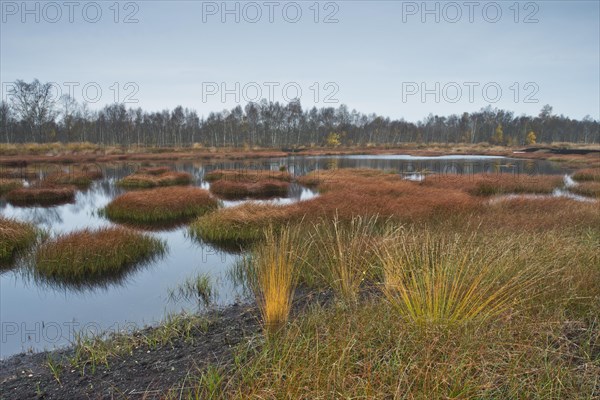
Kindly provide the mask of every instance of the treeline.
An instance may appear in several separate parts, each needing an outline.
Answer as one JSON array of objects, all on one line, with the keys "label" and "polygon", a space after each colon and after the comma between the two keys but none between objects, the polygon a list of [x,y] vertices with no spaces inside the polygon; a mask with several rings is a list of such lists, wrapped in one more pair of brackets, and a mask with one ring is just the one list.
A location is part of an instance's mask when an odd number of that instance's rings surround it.
[{"label": "treeline", "polygon": [[534,142],[550,143],[555,142],[600,143],[600,122],[588,116],[581,120],[574,120],[564,116],[554,115],[549,105],[544,106],[537,116],[516,115],[512,112],[493,108],[489,106],[477,112],[446,116],[431,115],[416,123],[352,111],[346,106],[303,109],[299,101],[282,104],[265,100],[210,114],[204,118],[199,116],[196,111],[179,106],[172,110],[150,112],[137,108],[128,108],[123,104],[110,104],[99,110],[90,110],[87,103],[80,104],[68,96],[52,99],[50,85],[35,80],[30,83],[17,80],[7,100],[0,103],[0,140],[6,143],[45,142],[89,142],[108,145],[187,146],[197,143],[207,146],[255,146],[281,148],[316,145],[395,145],[405,142],[430,143],[473,143],[486,142],[505,145],[522,145]]}]

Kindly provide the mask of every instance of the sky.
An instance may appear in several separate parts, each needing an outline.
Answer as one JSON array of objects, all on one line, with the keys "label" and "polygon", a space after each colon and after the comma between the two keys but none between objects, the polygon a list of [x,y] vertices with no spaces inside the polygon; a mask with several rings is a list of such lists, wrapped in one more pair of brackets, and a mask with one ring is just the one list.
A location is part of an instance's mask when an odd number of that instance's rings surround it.
[{"label": "sky", "polygon": [[72,94],[77,101],[87,101],[93,110],[117,101],[152,111],[181,106],[196,109],[201,116],[263,98],[285,102],[298,98],[304,108],[346,105],[351,109],[411,121],[421,120],[429,114],[440,115],[475,111],[489,105],[522,114],[537,115],[544,104],[553,106],[554,113],[580,119],[587,115],[600,121],[600,1],[428,1],[296,1],[217,2],[195,1],[85,1],[27,2],[1,0],[0,75],[3,100],[14,80],[53,82],[55,94]]}]

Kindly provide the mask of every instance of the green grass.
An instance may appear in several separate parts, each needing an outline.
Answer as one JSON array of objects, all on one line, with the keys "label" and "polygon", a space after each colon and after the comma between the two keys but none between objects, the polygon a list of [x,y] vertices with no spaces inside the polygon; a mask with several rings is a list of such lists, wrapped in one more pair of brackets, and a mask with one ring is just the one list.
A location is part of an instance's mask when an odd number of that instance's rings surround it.
[{"label": "green grass", "polygon": [[40,276],[51,281],[74,285],[105,281],[119,278],[133,268],[163,254],[167,250],[163,242],[148,235],[139,233],[122,228],[103,228],[96,230],[83,230],[61,235],[49,240],[40,247],[35,256],[35,272]]},{"label": "green grass", "polygon": [[311,257],[310,261],[309,274],[319,277],[327,286],[331,287],[339,298],[349,304],[357,303],[360,286],[370,275],[374,269],[371,263],[374,257],[374,247],[377,234],[378,217],[355,217],[348,221],[340,221],[336,214],[333,220],[324,219],[313,225],[309,230]]},{"label": "green grass", "polygon": [[169,289],[169,298],[173,301],[177,301],[183,299],[189,300],[196,299],[202,303],[206,308],[210,305],[216,293],[215,292],[209,275],[205,273],[201,273],[195,276],[187,278],[186,280],[175,289]]},{"label": "green grass", "polygon": [[11,219],[0,217],[0,268],[3,266],[10,266],[18,254],[28,249],[35,243],[39,236],[39,231],[32,224],[19,222]]},{"label": "green grass", "polygon": [[168,346],[172,346],[175,342],[180,340],[186,343],[193,343],[197,334],[208,330],[211,322],[208,318],[189,314],[168,315],[163,322],[154,328],[149,328],[132,332],[114,333],[108,337],[101,335],[92,336],[84,335],[76,335],[73,354],[60,361],[63,365],[67,365],[71,369],[78,370],[80,374],[95,373],[98,367],[110,368],[111,363],[116,362],[122,358],[130,357],[139,348],[154,350]]},{"label": "green grass", "polygon": [[467,236],[436,234],[429,230],[420,231],[414,230],[406,231],[399,229],[389,234],[385,244],[380,249],[379,255],[384,271],[383,289],[385,296],[402,317],[415,324],[461,324],[493,318],[519,306],[536,295],[537,284],[543,274],[548,274],[543,267],[534,262],[521,243],[520,237],[494,242],[477,242],[477,231]]}]

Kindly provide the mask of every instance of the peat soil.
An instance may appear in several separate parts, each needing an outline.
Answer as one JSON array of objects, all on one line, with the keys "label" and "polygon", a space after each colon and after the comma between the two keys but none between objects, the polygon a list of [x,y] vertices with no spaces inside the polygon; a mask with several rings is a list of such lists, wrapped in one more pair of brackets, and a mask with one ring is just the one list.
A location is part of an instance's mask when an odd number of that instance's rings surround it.
[{"label": "peat soil", "polygon": [[[60,349],[48,352],[16,355],[0,362],[0,400],[41,399],[95,399],[160,399],[168,390],[190,385],[191,376],[211,365],[227,366],[233,362],[235,346],[262,332],[259,310],[252,304],[235,304],[224,308],[210,311],[204,314],[210,322],[206,331],[195,330],[192,338],[175,338],[172,343],[156,349],[150,349],[142,345],[129,356],[109,358],[109,367],[98,365],[93,373],[88,367],[83,375],[80,369],[71,367],[66,359],[75,352],[73,348]],[[299,315],[311,304],[319,303],[324,305],[334,300],[331,291],[319,292],[309,292],[299,289],[296,294],[291,317]],[[48,364],[49,357],[61,364],[60,383],[54,376]],[[157,327],[143,329],[142,333],[148,333]]]},{"label": "peat soil", "polygon": [[[93,373],[88,367],[84,376],[79,369],[71,367],[65,359],[75,351],[70,348],[41,353],[16,355],[0,363],[0,400],[36,399],[157,399],[168,390],[182,384],[188,376],[210,364],[225,365],[232,360],[234,347],[245,338],[257,334],[261,330],[258,311],[254,306],[236,304],[221,310],[211,311],[207,316],[211,322],[205,332],[195,330],[193,339],[176,338],[171,344],[152,350],[141,346],[135,350],[132,355],[109,359],[109,367],[100,364]],[[54,377],[47,362],[49,356],[61,363],[60,384]],[[149,331],[157,328],[145,328]]]}]

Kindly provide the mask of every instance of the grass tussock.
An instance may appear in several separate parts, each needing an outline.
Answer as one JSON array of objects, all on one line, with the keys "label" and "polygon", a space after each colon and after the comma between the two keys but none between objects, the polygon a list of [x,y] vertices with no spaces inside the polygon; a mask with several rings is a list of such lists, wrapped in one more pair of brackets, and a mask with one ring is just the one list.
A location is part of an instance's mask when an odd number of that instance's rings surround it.
[{"label": "grass tussock", "polygon": [[216,170],[208,172],[204,175],[204,180],[211,182],[222,180],[237,182],[251,182],[256,183],[256,182],[277,180],[280,181],[289,182],[292,180],[292,176],[286,171],[256,170],[247,169],[245,170]]},{"label": "grass tussock", "polygon": [[477,232],[465,237],[434,234],[428,230],[420,231],[395,230],[386,238],[387,243],[380,248],[379,256],[384,272],[383,290],[386,297],[402,317],[415,324],[459,324],[486,320],[502,314],[535,296],[534,289],[542,273],[549,273],[526,257],[530,254],[518,254],[523,251],[520,241],[526,237],[488,243],[477,242]]},{"label": "grass tussock", "polygon": [[130,192],[117,197],[103,210],[103,214],[112,220],[117,222],[149,225],[171,223],[185,220],[202,215],[217,208],[218,203],[207,190],[191,187],[167,187],[165,188],[156,188],[151,190]]},{"label": "grass tussock", "polygon": [[10,265],[16,256],[21,252],[29,248],[38,239],[38,231],[33,225],[26,223],[16,221],[8,218],[0,217],[0,267],[4,265]]},{"label": "grass tussock", "polygon": [[76,192],[76,188],[71,186],[32,186],[13,190],[7,193],[6,198],[9,203],[15,206],[52,206],[65,204],[74,202]]},{"label": "grass tussock", "polygon": [[304,261],[305,247],[297,247],[300,231],[289,227],[284,228],[277,232],[270,226],[264,231],[265,237],[264,243],[255,248],[246,265],[247,276],[261,313],[262,319],[267,333],[276,333],[287,322],[291,308],[295,289],[298,279],[298,267]]},{"label": "grass tussock", "polygon": [[4,194],[11,191],[15,189],[22,188],[23,184],[22,180],[18,179],[6,179],[0,178],[0,195]]},{"label": "grass tussock", "polygon": [[459,189],[476,196],[486,196],[506,194],[551,194],[553,190],[562,186],[563,182],[562,176],[556,175],[542,175],[492,174],[475,174],[471,175],[433,175],[427,178],[422,185],[447,189]]},{"label": "grass tussock", "polygon": [[292,216],[296,214],[292,211],[295,207],[282,206],[248,203],[239,206],[219,209],[215,212],[204,215],[199,218],[191,224],[190,229],[192,236],[208,242],[223,245],[232,244],[234,245],[245,246],[263,238],[263,230],[271,225],[280,226],[285,224],[290,221]]},{"label": "grass tussock", "polygon": [[289,183],[285,181],[270,179],[272,180],[264,180],[257,182],[247,182],[239,181],[219,180],[210,184],[210,191],[216,195],[225,199],[231,199],[256,198],[260,199],[276,197],[283,197],[287,196],[289,185]]},{"label": "grass tussock", "polygon": [[169,171],[170,170],[165,171],[161,168],[154,168],[150,169],[141,170],[118,181],[118,185],[125,188],[150,188],[168,186],[190,185],[193,181],[193,178],[191,174],[185,172]]},{"label": "grass tussock", "polygon": [[355,217],[348,221],[342,221],[336,216],[331,220],[322,220],[315,224],[309,229],[310,251],[311,255],[309,271],[311,275],[317,275],[328,287],[332,288],[338,297],[348,304],[355,304],[358,300],[359,291],[362,283],[372,277],[373,269],[374,248],[378,234],[378,217]]},{"label": "grass tussock", "polygon": [[24,179],[28,180],[35,179],[39,177],[39,171],[33,168],[24,167],[20,168],[14,168],[0,167],[0,179],[18,179],[22,180]]},{"label": "grass tussock", "polygon": [[94,180],[101,179],[103,176],[101,169],[97,167],[83,166],[79,168],[74,168],[67,172],[59,172],[48,175],[44,181],[51,185],[72,185],[81,188],[86,188],[90,186]]},{"label": "grass tussock", "polygon": [[62,235],[48,241],[39,248],[35,256],[35,270],[37,274],[52,281],[56,281],[71,284],[78,284],[98,280],[110,279],[116,276],[121,276],[129,269],[164,253],[166,248],[164,243],[147,235],[122,228],[113,227],[94,230],[87,229]]},{"label": "grass tussock", "polygon": [[600,168],[589,168],[585,169],[581,169],[575,172],[572,177],[575,181],[584,182],[589,181],[593,181],[600,182]]},{"label": "grass tussock", "polygon": [[569,190],[576,194],[591,197],[600,198],[600,181],[584,181],[579,183],[575,186],[569,188]]}]

